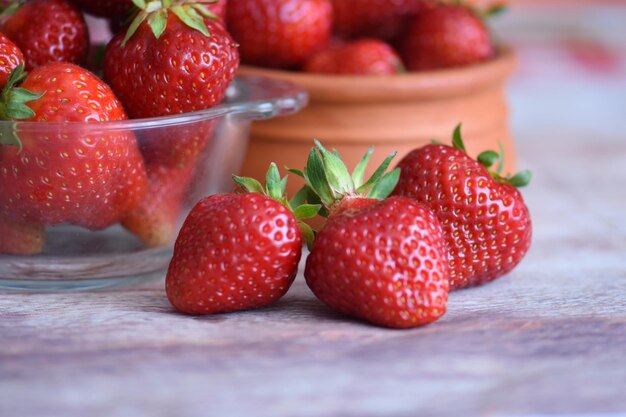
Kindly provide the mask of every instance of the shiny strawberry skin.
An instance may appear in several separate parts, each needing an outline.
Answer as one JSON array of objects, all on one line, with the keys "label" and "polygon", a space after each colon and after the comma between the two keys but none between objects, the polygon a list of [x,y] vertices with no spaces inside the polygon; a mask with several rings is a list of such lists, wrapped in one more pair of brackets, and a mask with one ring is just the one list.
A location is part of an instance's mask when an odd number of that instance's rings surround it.
[{"label": "shiny strawberry skin", "polygon": [[338,312],[383,326],[395,328],[407,328],[430,323],[444,314],[446,310],[448,290],[447,265],[441,228],[437,219],[429,209],[407,197],[393,197],[382,201],[372,200],[369,206],[360,204],[353,209],[341,210],[332,216],[316,237],[313,248],[306,262],[305,275],[307,284],[319,299]]},{"label": "shiny strawberry skin", "polygon": [[313,54],[324,48],[330,38],[332,22],[332,8],[329,0],[229,0],[227,11],[227,27],[239,45],[242,60],[245,64],[276,68],[298,68]]},{"label": "shiny strawberry skin", "polygon": [[400,161],[401,176],[393,195],[408,196],[430,207],[436,214],[442,224],[448,256],[451,290],[482,284],[493,280],[509,272],[520,262],[527,252],[531,242],[532,230],[530,214],[519,191],[509,184],[496,182],[485,168],[462,151],[445,145],[428,145],[411,152]]},{"label": "shiny strawberry skin", "polygon": [[349,37],[376,37],[384,39],[390,39],[398,35],[402,30],[407,18],[435,2],[431,0],[332,0],[334,19],[334,29],[336,33]]},{"label": "shiny strawberry skin", "polygon": [[16,45],[7,37],[0,32],[0,88],[5,85],[11,73],[20,63],[24,62],[24,58],[22,53]]},{"label": "shiny strawberry skin", "polygon": [[104,73],[105,78],[121,101],[131,118],[143,118],[190,112],[209,108],[221,102],[224,97],[228,86],[234,77],[239,61],[237,46],[221,24],[211,19],[205,19],[210,38],[182,23],[173,13],[169,13],[165,32],[157,40],[145,20],[123,47],[122,43],[125,33],[120,31],[105,48]]},{"label": "shiny strawberry skin", "polygon": [[285,294],[296,276],[298,263],[301,256],[302,238],[294,216],[285,206],[260,193],[211,195],[202,200],[194,207],[185,221],[176,242],[173,257],[168,270],[166,281],[166,293],[173,306],[179,311],[191,314],[208,314],[228,312],[265,306],[277,300]]},{"label": "shiny strawberry skin", "polygon": [[81,13],[73,6],[64,0],[32,0],[21,6],[16,12],[6,19],[0,28],[1,32],[11,39],[20,49],[24,55],[26,69],[30,70],[50,62],[69,62],[81,65],[85,62],[89,46],[89,36],[87,26]]},{"label": "shiny strawberry skin", "polygon": [[308,60],[304,67],[304,72],[331,74],[356,75],[392,75],[401,72],[403,67],[400,59],[391,46],[382,41],[374,39],[361,39],[361,40],[350,42],[337,46],[332,46],[316,54]]},{"label": "shiny strawberry skin", "polygon": [[400,52],[408,71],[430,70],[470,65],[485,61],[494,56],[494,49],[489,32],[482,19],[466,8],[458,5],[444,5],[428,9],[416,15],[404,37],[400,42]]},{"label": "shiny strawberry skin", "polygon": [[[72,127],[23,127],[16,130],[24,148],[20,154],[14,146],[0,146],[0,214],[17,221],[49,225],[68,223],[96,230],[104,228],[120,220],[127,210],[139,202],[145,192],[146,176],[144,164],[133,133],[124,130],[100,131],[80,124]],[[92,122],[126,119],[123,108],[106,84],[88,71],[70,63],[51,63],[31,71],[21,86],[34,93],[44,93],[43,97],[27,103],[36,114],[27,121],[49,122]]]}]

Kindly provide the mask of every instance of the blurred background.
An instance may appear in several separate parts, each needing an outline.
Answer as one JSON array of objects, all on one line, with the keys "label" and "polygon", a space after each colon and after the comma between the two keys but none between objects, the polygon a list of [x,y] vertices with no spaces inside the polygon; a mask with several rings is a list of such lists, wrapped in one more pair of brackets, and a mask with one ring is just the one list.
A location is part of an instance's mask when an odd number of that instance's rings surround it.
[{"label": "blurred background", "polygon": [[518,53],[519,67],[509,86],[513,130],[519,138],[533,137],[540,132],[548,140],[550,134],[590,135],[589,141],[600,140],[600,136],[618,138],[626,127],[626,0],[591,1],[575,0],[517,0],[512,0],[508,11],[493,18],[491,23],[497,38],[504,42],[514,45]]}]

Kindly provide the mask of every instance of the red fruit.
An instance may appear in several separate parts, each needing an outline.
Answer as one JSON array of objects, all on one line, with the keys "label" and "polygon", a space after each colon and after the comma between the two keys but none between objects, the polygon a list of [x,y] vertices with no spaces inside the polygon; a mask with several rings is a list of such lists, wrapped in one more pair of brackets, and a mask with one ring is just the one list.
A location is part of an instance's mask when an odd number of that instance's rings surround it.
[{"label": "red fruit", "polygon": [[22,53],[16,45],[11,40],[1,33],[0,34],[0,88],[6,84],[9,76],[18,65],[24,62],[24,58]]},{"label": "red fruit", "polygon": [[43,226],[23,223],[19,223],[6,219],[0,219],[0,254],[27,255],[32,255],[40,253],[43,248],[45,237],[45,231]]},{"label": "red fruit", "polygon": [[304,67],[304,72],[331,74],[358,75],[391,75],[403,72],[403,66],[400,59],[391,46],[382,41],[374,39],[363,39],[344,44],[327,48],[316,54],[309,59]]},{"label": "red fruit", "polygon": [[300,66],[313,54],[324,48],[330,39],[332,20],[332,11],[330,0],[229,0],[227,11],[227,26],[230,32],[238,43],[241,56],[243,63],[267,67],[284,68],[295,68]]},{"label": "red fruit", "polygon": [[314,149],[310,154],[304,173],[307,183],[330,213],[328,221],[316,237],[313,248],[307,260],[304,274],[307,284],[319,299],[338,312],[384,326],[396,328],[408,328],[432,322],[445,313],[448,293],[447,262],[441,228],[436,217],[428,208],[407,197],[385,198],[392,190],[398,179],[398,169],[382,176],[393,155],[389,157],[367,182],[363,182],[363,173],[371,152],[367,154],[351,176],[338,156],[327,151],[318,142],[319,156]]},{"label": "red fruit", "polygon": [[64,0],[33,0],[24,4],[1,24],[0,30],[16,44],[24,54],[27,71],[50,62],[59,61],[81,64],[85,62],[89,47],[89,36],[87,26],[81,13],[73,6]]},{"label": "red fruit", "polygon": [[465,7],[454,5],[444,5],[425,10],[415,17],[401,42],[400,51],[408,71],[427,70],[468,65],[485,61],[493,56],[494,50],[488,30],[481,18]]},{"label": "red fruit", "polygon": [[133,6],[132,0],[70,0],[75,6],[84,12],[99,17],[106,17],[110,18],[125,15]]},{"label": "red fruit", "polygon": [[334,19],[334,31],[341,35],[349,37],[359,36],[374,37],[385,39],[391,39],[401,32],[408,17],[434,4],[434,0],[332,0]]},{"label": "red fruit", "polygon": [[[50,225],[69,223],[92,229],[101,229],[119,221],[127,210],[139,202],[145,191],[146,176],[143,161],[133,134],[124,130],[99,131],[85,123],[71,126],[59,124],[33,125],[18,124],[17,135],[22,147],[21,153],[16,147],[5,145],[18,143],[14,138],[0,137],[0,161],[0,216],[21,222]],[[50,63],[34,70],[25,78],[21,88],[43,96],[31,100],[21,111],[32,114],[24,120],[43,122],[94,122],[126,119],[126,114],[108,86],[89,71],[68,63]]]},{"label": "red fruit", "polygon": [[485,166],[465,154],[458,127],[455,133],[455,147],[443,145],[428,145],[410,152],[398,165],[401,171],[401,176],[393,195],[408,196],[430,207],[438,217],[442,225],[448,254],[451,289],[457,289],[489,282],[509,272],[522,260],[530,246],[532,232],[530,215],[521,195],[514,185],[522,186],[529,181],[529,173],[524,172],[511,178],[503,178],[497,173],[490,173],[487,169],[498,155],[493,152],[487,152],[478,157],[482,161],[486,154],[492,156],[491,162],[485,159]]},{"label": "red fruit", "polygon": [[226,18],[226,13],[228,5],[228,0],[219,0],[215,3],[205,5],[206,8],[217,17],[219,21],[225,22]]},{"label": "red fruit", "polygon": [[148,183],[145,195],[141,202],[129,211],[121,222],[123,226],[141,239],[146,246],[152,247],[165,246],[173,242],[179,226],[185,195],[193,178],[195,165],[191,165],[179,168],[171,168],[156,164],[152,165],[147,164]]},{"label": "red fruit", "polygon": [[124,45],[124,32],[117,34],[108,45],[105,52],[104,69],[105,78],[121,101],[131,118],[143,118],[190,112],[209,108],[221,102],[238,66],[238,53],[235,43],[222,25],[211,19],[204,19],[203,23],[209,34],[193,29],[179,19],[173,12],[169,11],[164,31],[156,38],[147,20],[143,21]]},{"label": "red fruit", "polygon": [[[270,174],[266,183],[265,195],[255,192],[213,195],[201,200],[192,210],[183,225],[175,244],[174,254],[167,273],[166,284],[167,296],[174,307],[180,311],[191,314],[211,314],[255,308],[270,304],[284,295],[295,278],[301,254],[302,238],[297,218],[289,208],[281,195],[281,183],[277,168],[273,165],[276,177],[270,181]],[[256,190],[263,191],[261,185],[256,182]]]}]

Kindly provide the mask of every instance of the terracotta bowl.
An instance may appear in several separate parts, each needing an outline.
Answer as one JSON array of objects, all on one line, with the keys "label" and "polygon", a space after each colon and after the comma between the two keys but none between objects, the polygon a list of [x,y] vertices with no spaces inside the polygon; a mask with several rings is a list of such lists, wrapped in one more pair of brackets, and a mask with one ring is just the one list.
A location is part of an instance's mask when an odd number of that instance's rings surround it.
[{"label": "terracotta bowl", "polygon": [[[310,103],[303,111],[288,117],[254,123],[241,175],[263,179],[270,162],[275,161],[280,167],[303,168],[315,137],[328,148],[337,149],[351,170],[371,145],[375,148],[370,165],[370,173],[390,152],[397,151],[396,163],[410,150],[436,140],[449,143],[453,129],[459,123],[463,123],[463,132],[468,152],[474,156],[486,149],[498,150],[499,142],[503,147],[506,155],[505,172],[514,170],[516,156],[513,141],[509,131],[505,83],[515,68],[515,57],[511,48],[501,47],[493,60],[474,66],[385,77],[361,77],[317,75],[248,67],[242,67],[239,74],[253,74],[286,80],[305,88],[310,96]],[[290,178],[290,196],[303,184],[299,179]]]}]

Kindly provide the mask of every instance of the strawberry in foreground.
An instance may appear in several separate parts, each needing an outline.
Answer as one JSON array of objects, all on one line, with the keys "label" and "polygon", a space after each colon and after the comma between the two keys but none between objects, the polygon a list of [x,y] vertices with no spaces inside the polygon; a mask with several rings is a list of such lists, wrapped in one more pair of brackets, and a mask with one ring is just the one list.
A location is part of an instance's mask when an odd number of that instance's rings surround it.
[{"label": "strawberry in foreground", "polygon": [[246,64],[274,68],[299,68],[313,54],[324,48],[330,39],[332,20],[332,8],[329,0],[229,0],[227,11],[227,27],[239,45],[242,61]]},{"label": "strawberry in foreground", "polygon": [[524,257],[530,247],[532,231],[530,214],[517,187],[526,185],[530,180],[530,172],[524,171],[512,177],[502,177],[499,171],[488,171],[493,164],[502,162],[501,156],[492,151],[483,152],[476,161],[466,154],[460,131],[460,125],[456,127],[453,137],[453,146],[434,144],[413,150],[399,162],[398,167],[401,171],[400,179],[394,191],[394,195],[411,197],[428,206],[434,211],[442,224],[448,256],[451,289],[457,289],[489,282],[511,271]]},{"label": "strawberry in foreground", "polygon": [[395,170],[383,175],[393,156],[388,157],[368,181],[363,182],[363,173],[372,151],[369,151],[351,176],[337,154],[328,152],[317,142],[318,151],[312,150],[303,173],[309,189],[317,195],[328,212],[328,221],[315,239],[313,248],[306,262],[305,276],[307,284],[319,299],[338,312],[365,320],[378,325],[395,328],[408,328],[426,324],[436,320],[445,313],[448,293],[447,262],[441,228],[433,212],[413,199],[402,197],[386,198],[398,181],[399,171]]},{"label": "strawberry in foreground", "polygon": [[26,69],[30,70],[50,62],[69,62],[81,65],[85,63],[89,47],[89,35],[86,23],[80,11],[64,0],[31,0],[21,6],[2,23],[0,31],[12,40],[21,50],[25,57]]},{"label": "strawberry in foreground", "polygon": [[233,177],[246,192],[238,194],[220,194],[207,197],[197,203],[188,216],[178,236],[166,279],[166,292],[171,303],[177,310],[191,314],[212,314],[256,308],[273,303],[285,294],[296,276],[302,248],[303,237],[308,241],[312,240],[312,230],[299,220],[315,216],[320,206],[302,205],[292,210],[284,195],[285,179],[281,180],[276,164],[271,164],[264,187],[257,181],[249,178]]},{"label": "strawberry in foreground", "polygon": [[363,39],[343,44],[330,46],[311,57],[306,63],[303,68],[305,72],[331,74],[356,75],[391,75],[404,72],[402,61],[391,46],[382,41],[375,39]]},{"label": "strawberry in foreground", "polygon": [[[16,133],[0,137],[0,217],[20,222],[47,225],[74,224],[93,230],[101,229],[118,222],[129,209],[139,202],[145,193],[146,177],[144,164],[133,133],[124,131],[93,132],[86,128],[49,125],[44,129],[39,126],[18,125]],[[121,105],[106,84],[89,71],[72,64],[54,62],[35,69],[24,78],[21,65],[14,71],[2,94],[2,98],[10,100],[0,106],[4,113],[0,115],[2,119],[44,122],[96,122],[126,119],[126,115]],[[13,88],[22,80],[21,88]]]},{"label": "strawberry in foreground", "polygon": [[25,61],[22,53],[16,45],[11,40],[1,33],[0,34],[0,88],[4,88],[8,80],[10,75],[17,66]]}]

